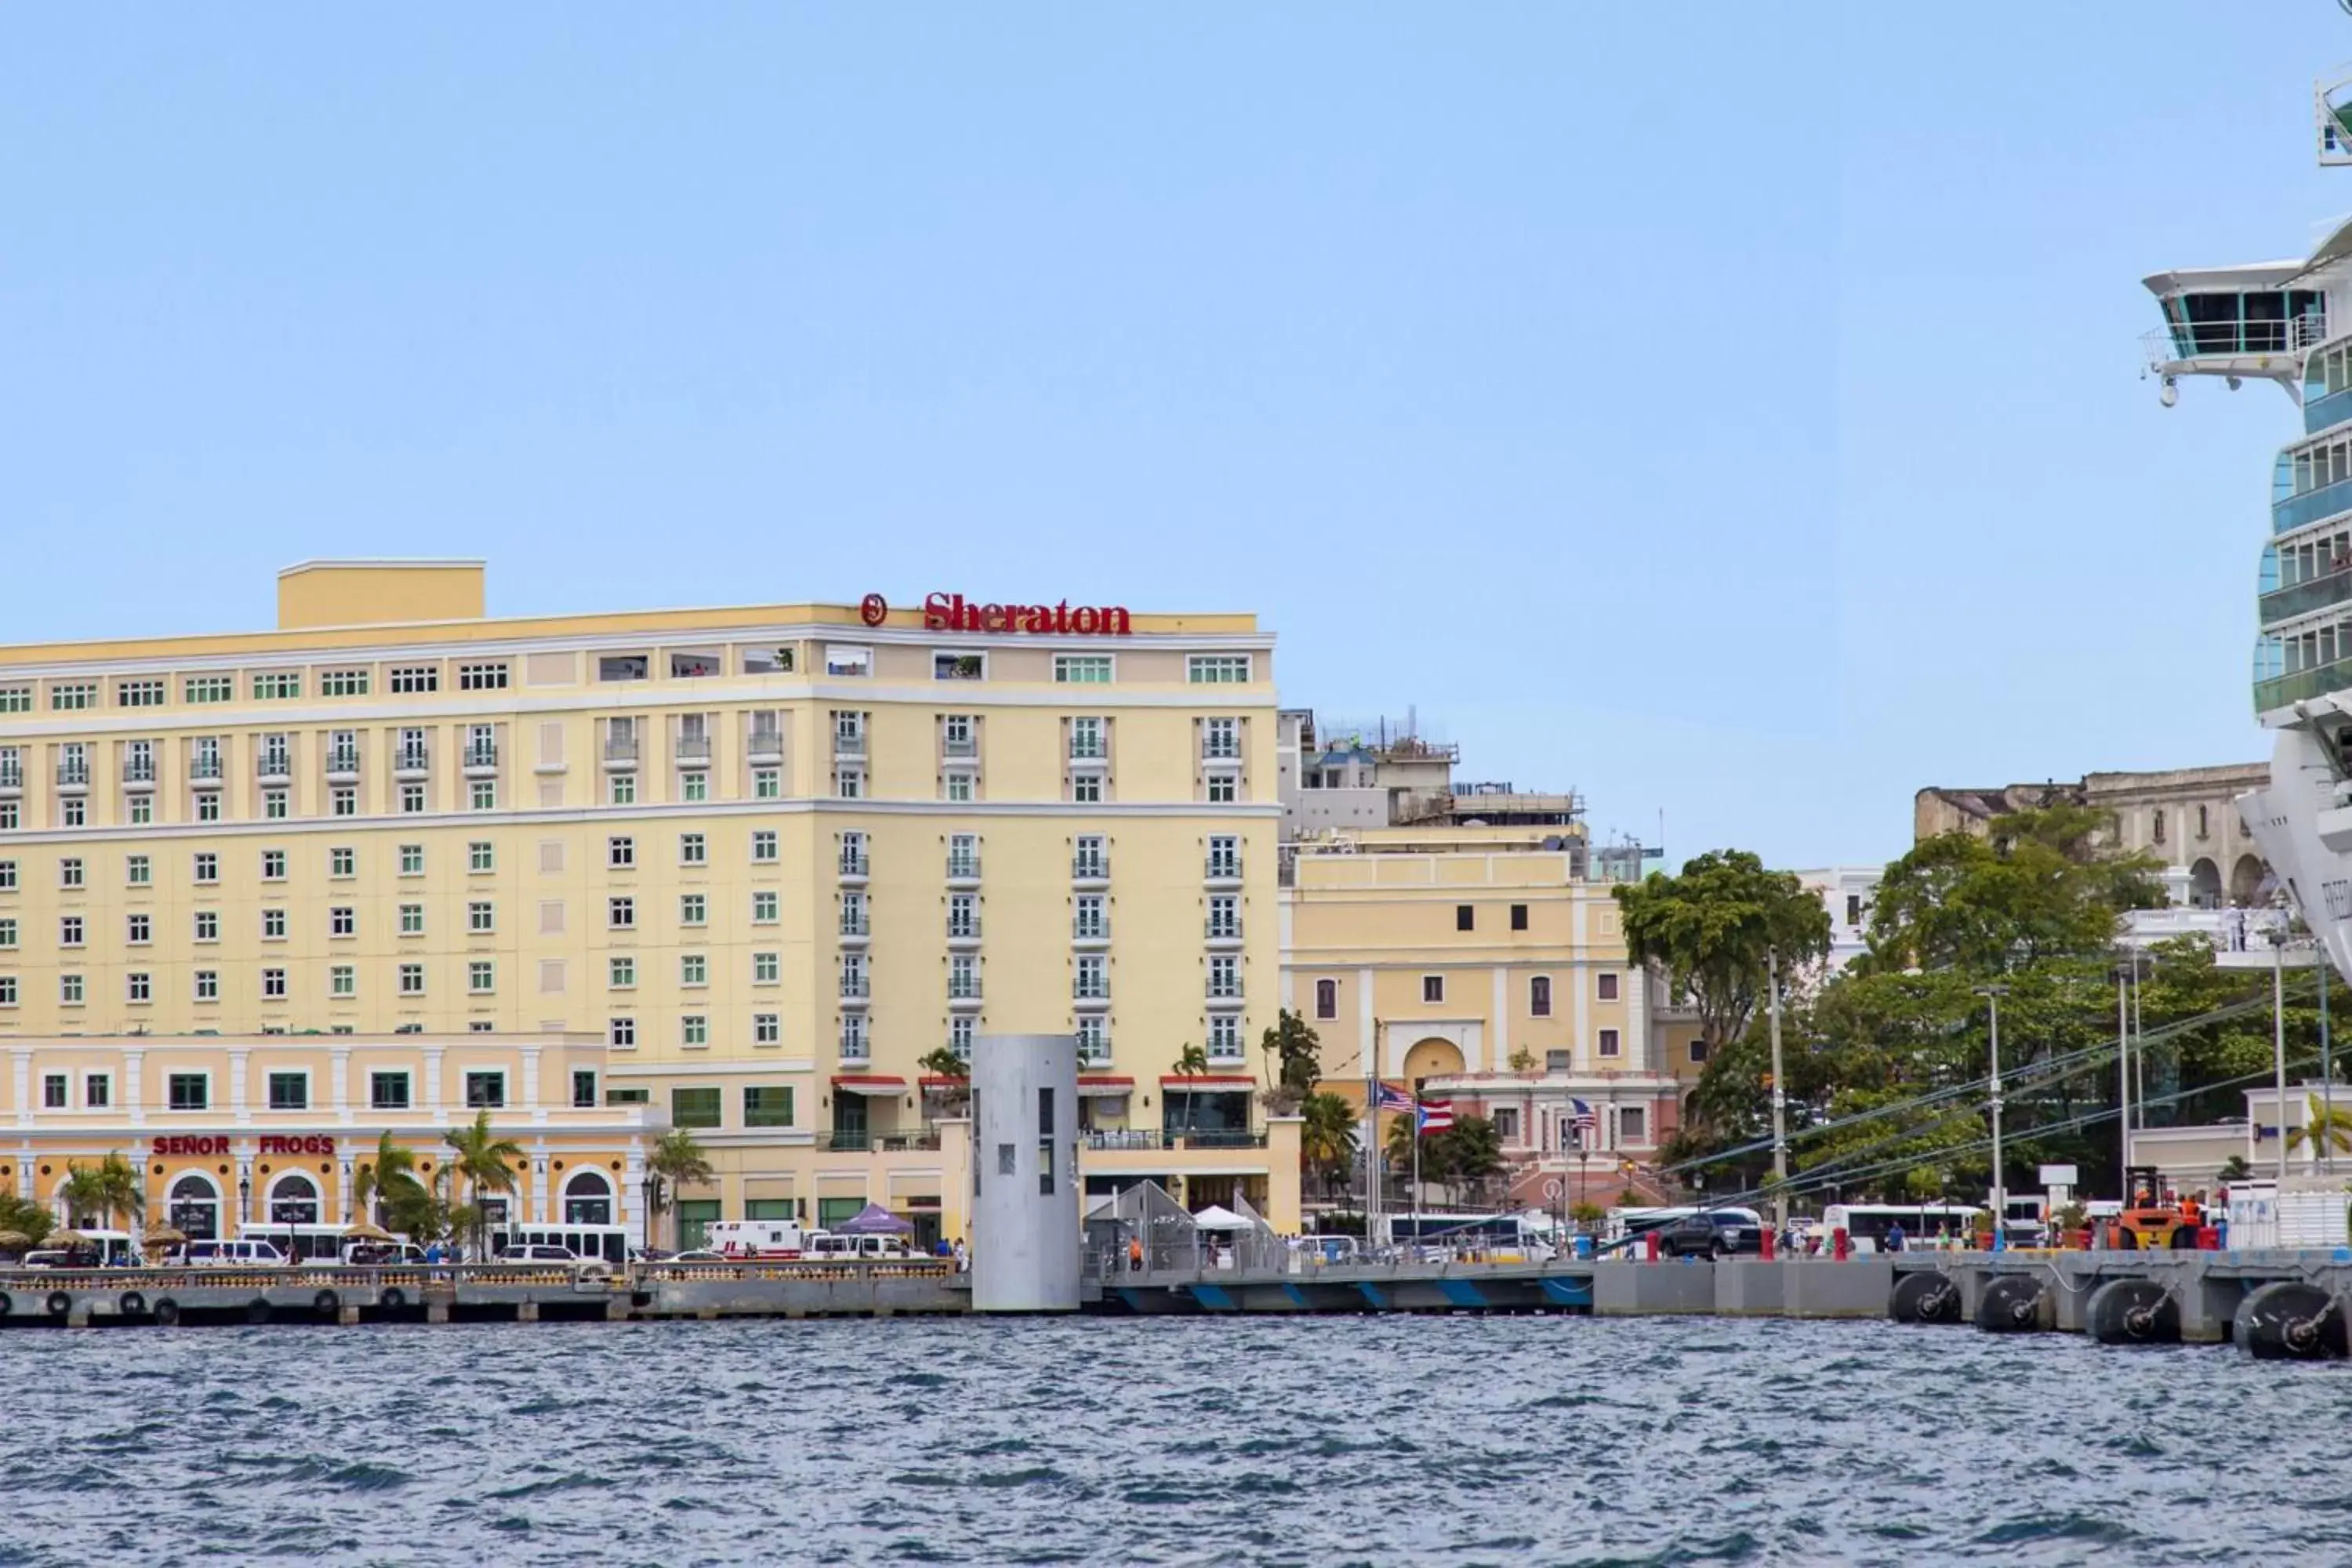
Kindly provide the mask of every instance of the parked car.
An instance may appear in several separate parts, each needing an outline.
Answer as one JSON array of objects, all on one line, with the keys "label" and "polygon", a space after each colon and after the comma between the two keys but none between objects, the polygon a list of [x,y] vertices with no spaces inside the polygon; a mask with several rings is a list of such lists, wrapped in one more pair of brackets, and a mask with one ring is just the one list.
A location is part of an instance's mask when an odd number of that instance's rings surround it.
[{"label": "parked car", "polygon": [[567,1247],[553,1244],[537,1243],[509,1247],[493,1260],[499,1264],[526,1266],[562,1266],[582,1276],[601,1277],[611,1273],[610,1266],[601,1258],[583,1258]]},{"label": "parked car", "polygon": [[714,1249],[704,1247],[697,1247],[676,1252],[668,1255],[667,1260],[677,1262],[705,1262],[726,1261],[724,1255]]},{"label": "parked car", "polygon": [[1669,1257],[1701,1257],[1713,1258],[1739,1254],[1757,1254],[1761,1252],[1763,1225],[1760,1215],[1751,1209],[1727,1208],[1699,1212],[1676,1218],[1656,1230],[1662,1253]]}]

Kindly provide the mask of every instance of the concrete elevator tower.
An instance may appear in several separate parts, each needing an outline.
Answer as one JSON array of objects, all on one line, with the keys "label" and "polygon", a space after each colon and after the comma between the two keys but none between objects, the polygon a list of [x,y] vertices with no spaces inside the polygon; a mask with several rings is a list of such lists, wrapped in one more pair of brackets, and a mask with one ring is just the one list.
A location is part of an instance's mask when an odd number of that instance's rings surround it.
[{"label": "concrete elevator tower", "polygon": [[1066,1035],[979,1036],[974,1042],[971,1070],[972,1131],[970,1168],[973,1310],[982,1312],[1069,1312],[1079,1309],[1082,1223],[1076,1154],[1077,1059],[1076,1037]]}]

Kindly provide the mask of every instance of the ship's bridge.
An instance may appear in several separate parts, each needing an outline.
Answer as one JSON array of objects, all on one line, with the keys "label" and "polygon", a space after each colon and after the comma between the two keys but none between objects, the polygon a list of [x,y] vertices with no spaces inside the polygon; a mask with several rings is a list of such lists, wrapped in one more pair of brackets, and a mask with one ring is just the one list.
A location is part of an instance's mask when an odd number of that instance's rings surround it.
[{"label": "ship's bridge", "polygon": [[2186,374],[2276,380],[2293,395],[2298,390],[2305,352],[2325,342],[2329,334],[2326,294],[2311,278],[2316,258],[2155,274],[2143,281],[2158,299],[2167,325],[2143,337],[2147,370],[2163,378],[2166,402],[2172,402],[2174,378]]}]

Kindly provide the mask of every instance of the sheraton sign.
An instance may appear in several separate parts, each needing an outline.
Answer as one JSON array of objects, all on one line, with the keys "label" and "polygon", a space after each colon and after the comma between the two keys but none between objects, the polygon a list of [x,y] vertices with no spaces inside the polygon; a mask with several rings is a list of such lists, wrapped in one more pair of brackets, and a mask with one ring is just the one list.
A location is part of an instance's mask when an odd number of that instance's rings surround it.
[{"label": "sheraton sign", "polygon": [[[923,603],[923,625],[926,630],[1042,635],[1125,636],[1132,634],[1131,613],[1124,606],[1074,606],[1066,599],[1050,605],[971,602],[960,594],[932,593]],[[862,604],[861,614],[867,626],[879,626],[887,613],[887,602],[879,595],[868,595]]]}]

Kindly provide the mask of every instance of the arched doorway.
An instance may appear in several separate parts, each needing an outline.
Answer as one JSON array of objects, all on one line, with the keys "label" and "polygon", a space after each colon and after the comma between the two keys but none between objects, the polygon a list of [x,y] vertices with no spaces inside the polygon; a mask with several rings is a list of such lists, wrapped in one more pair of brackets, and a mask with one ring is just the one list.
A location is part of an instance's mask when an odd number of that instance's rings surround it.
[{"label": "arched doorway", "polygon": [[219,1239],[220,1192],[208,1175],[192,1171],[174,1179],[167,1194],[167,1216],[169,1223],[191,1239]]},{"label": "arched doorway", "polygon": [[2230,902],[2233,907],[2247,908],[2255,906],[2260,900],[2268,870],[2255,855],[2246,854],[2240,857],[2232,869],[2230,885]]},{"label": "arched doorway", "polygon": [[2222,904],[2221,876],[2217,864],[2209,858],[2200,858],[2191,868],[2189,877],[2189,902],[2192,907],[2210,910],[2221,908]]},{"label": "arched doorway", "polygon": [[567,1178],[563,1189],[562,1223],[569,1225],[587,1225],[608,1226],[614,1224],[612,1185],[602,1173],[593,1170],[579,1170]]},{"label": "arched doorway", "polygon": [[277,1177],[268,1190],[267,1204],[268,1223],[277,1226],[314,1226],[320,1223],[320,1191],[315,1182],[307,1174],[289,1171]]},{"label": "arched doorway", "polygon": [[1404,1076],[1409,1082],[1419,1079],[1456,1076],[1464,1072],[1465,1066],[1463,1051],[1454,1041],[1440,1037],[1428,1037],[1416,1042],[1407,1052],[1404,1058]]}]

